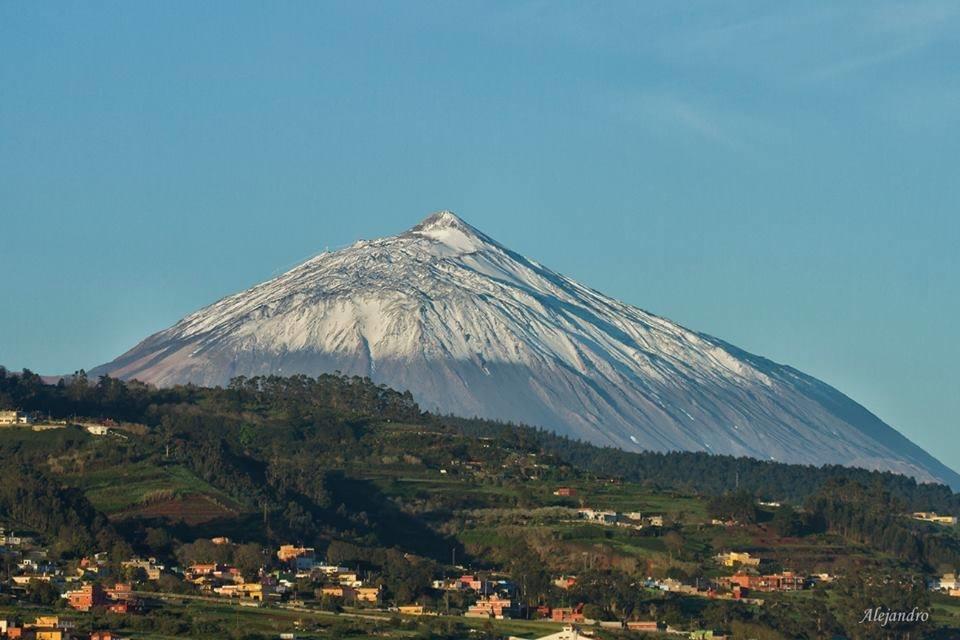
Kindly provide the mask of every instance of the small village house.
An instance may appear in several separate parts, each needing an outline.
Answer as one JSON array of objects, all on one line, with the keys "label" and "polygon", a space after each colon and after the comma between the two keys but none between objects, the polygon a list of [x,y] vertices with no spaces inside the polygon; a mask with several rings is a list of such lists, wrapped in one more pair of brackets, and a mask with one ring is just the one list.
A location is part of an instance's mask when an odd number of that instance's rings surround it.
[{"label": "small village house", "polygon": [[503,619],[515,617],[518,608],[512,600],[508,598],[502,598],[495,594],[488,597],[480,598],[474,605],[470,606],[468,610],[464,615],[468,617],[485,617],[490,618]]},{"label": "small village house", "polygon": [[0,426],[7,426],[26,425],[30,423],[30,419],[27,413],[14,410],[4,410],[0,412]]},{"label": "small village house", "polygon": [[946,515],[940,515],[935,512],[915,512],[911,515],[914,519],[922,521],[945,525],[952,526],[957,524],[957,517]]},{"label": "small village house", "polygon": [[214,588],[214,592],[221,596],[258,602],[262,602],[270,592],[269,588],[258,582],[252,582],[248,583],[229,584]]},{"label": "small village house", "polygon": [[411,604],[409,605],[402,605],[398,607],[398,612],[405,615],[426,615],[427,613],[425,606],[420,604]]},{"label": "small village house", "polygon": [[554,608],[551,613],[551,619],[556,622],[571,623],[581,623],[584,621],[583,604],[579,604],[573,607],[562,607]]},{"label": "small village house", "polygon": [[309,571],[313,569],[316,564],[315,553],[315,549],[311,547],[305,547],[287,544],[288,545],[281,545],[277,552],[277,556],[280,561],[287,564],[297,571]]},{"label": "small village house", "polygon": [[339,598],[345,600],[352,600],[355,596],[355,590],[351,587],[340,585],[329,585],[321,587],[320,592],[321,596],[335,598]]},{"label": "small village house", "polygon": [[958,580],[956,574],[952,573],[946,573],[938,580],[937,586],[940,590],[945,591],[960,589],[960,580]]},{"label": "small village house", "polygon": [[731,567],[738,565],[757,567],[760,563],[760,559],[753,557],[747,552],[736,552],[732,551],[724,554],[718,554],[714,557],[722,566]]},{"label": "small village house", "polygon": [[578,578],[575,576],[562,575],[552,581],[553,585],[560,589],[567,590],[574,586]]},{"label": "small village house", "polygon": [[165,567],[158,563],[157,559],[152,557],[147,559],[135,558],[125,561],[121,563],[122,568],[127,569],[142,569],[148,580],[154,581],[159,579]]},{"label": "small village house", "polygon": [[87,584],[79,589],[65,593],[70,607],[76,610],[86,612],[97,606],[103,606],[107,604],[107,596],[104,590],[98,584]]},{"label": "small village house", "polygon": [[355,587],[356,597],[357,601],[376,605],[380,603],[382,596],[382,587],[378,586],[374,587],[364,587]]}]

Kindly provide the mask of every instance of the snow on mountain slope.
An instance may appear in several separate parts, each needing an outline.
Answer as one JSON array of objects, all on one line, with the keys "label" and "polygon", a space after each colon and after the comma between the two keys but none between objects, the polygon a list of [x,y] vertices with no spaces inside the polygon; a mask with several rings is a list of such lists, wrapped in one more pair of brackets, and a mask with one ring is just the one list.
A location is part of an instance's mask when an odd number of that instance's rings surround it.
[{"label": "snow on mountain slope", "polygon": [[835,463],[891,470],[960,487],[960,477],[856,403],[820,381],[598,293],[504,247],[445,210],[398,236],[358,242],[348,248],[317,256],[274,279],[218,301],[150,337],[119,358],[92,371],[164,385],[189,382],[221,386],[237,375],[341,372],[365,376],[399,389],[409,389],[424,409],[522,422],[623,449],[698,450],[812,464]]}]

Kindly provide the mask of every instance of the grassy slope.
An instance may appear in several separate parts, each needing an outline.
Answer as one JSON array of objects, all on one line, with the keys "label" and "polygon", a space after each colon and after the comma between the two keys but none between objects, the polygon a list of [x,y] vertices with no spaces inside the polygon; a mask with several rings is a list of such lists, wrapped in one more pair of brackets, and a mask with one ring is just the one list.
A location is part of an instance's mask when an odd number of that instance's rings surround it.
[{"label": "grassy slope", "polygon": [[99,510],[109,514],[114,514],[144,503],[199,494],[215,497],[224,502],[232,502],[227,496],[199,478],[182,465],[158,465],[148,462],[140,462],[127,465],[65,475],[65,480],[83,490],[88,498]]}]

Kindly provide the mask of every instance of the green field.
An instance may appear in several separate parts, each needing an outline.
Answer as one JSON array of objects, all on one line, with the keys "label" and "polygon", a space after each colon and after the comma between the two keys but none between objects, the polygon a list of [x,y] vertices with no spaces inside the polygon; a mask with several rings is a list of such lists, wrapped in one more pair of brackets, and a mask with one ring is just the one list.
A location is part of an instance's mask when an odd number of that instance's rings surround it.
[{"label": "green field", "polygon": [[97,509],[109,515],[119,513],[131,508],[153,502],[160,502],[197,495],[209,496],[226,505],[234,505],[234,501],[221,491],[200,479],[182,465],[157,465],[147,461],[67,475],[66,480],[82,490]]}]

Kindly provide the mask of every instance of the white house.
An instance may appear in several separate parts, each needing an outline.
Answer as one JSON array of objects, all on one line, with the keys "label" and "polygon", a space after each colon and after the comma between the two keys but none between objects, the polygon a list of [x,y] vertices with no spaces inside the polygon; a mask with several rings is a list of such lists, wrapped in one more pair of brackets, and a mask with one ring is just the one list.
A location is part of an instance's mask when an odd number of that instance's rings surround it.
[{"label": "white house", "polygon": [[948,573],[943,575],[939,582],[939,589],[945,591],[960,589],[960,580],[959,582],[955,573]]}]

